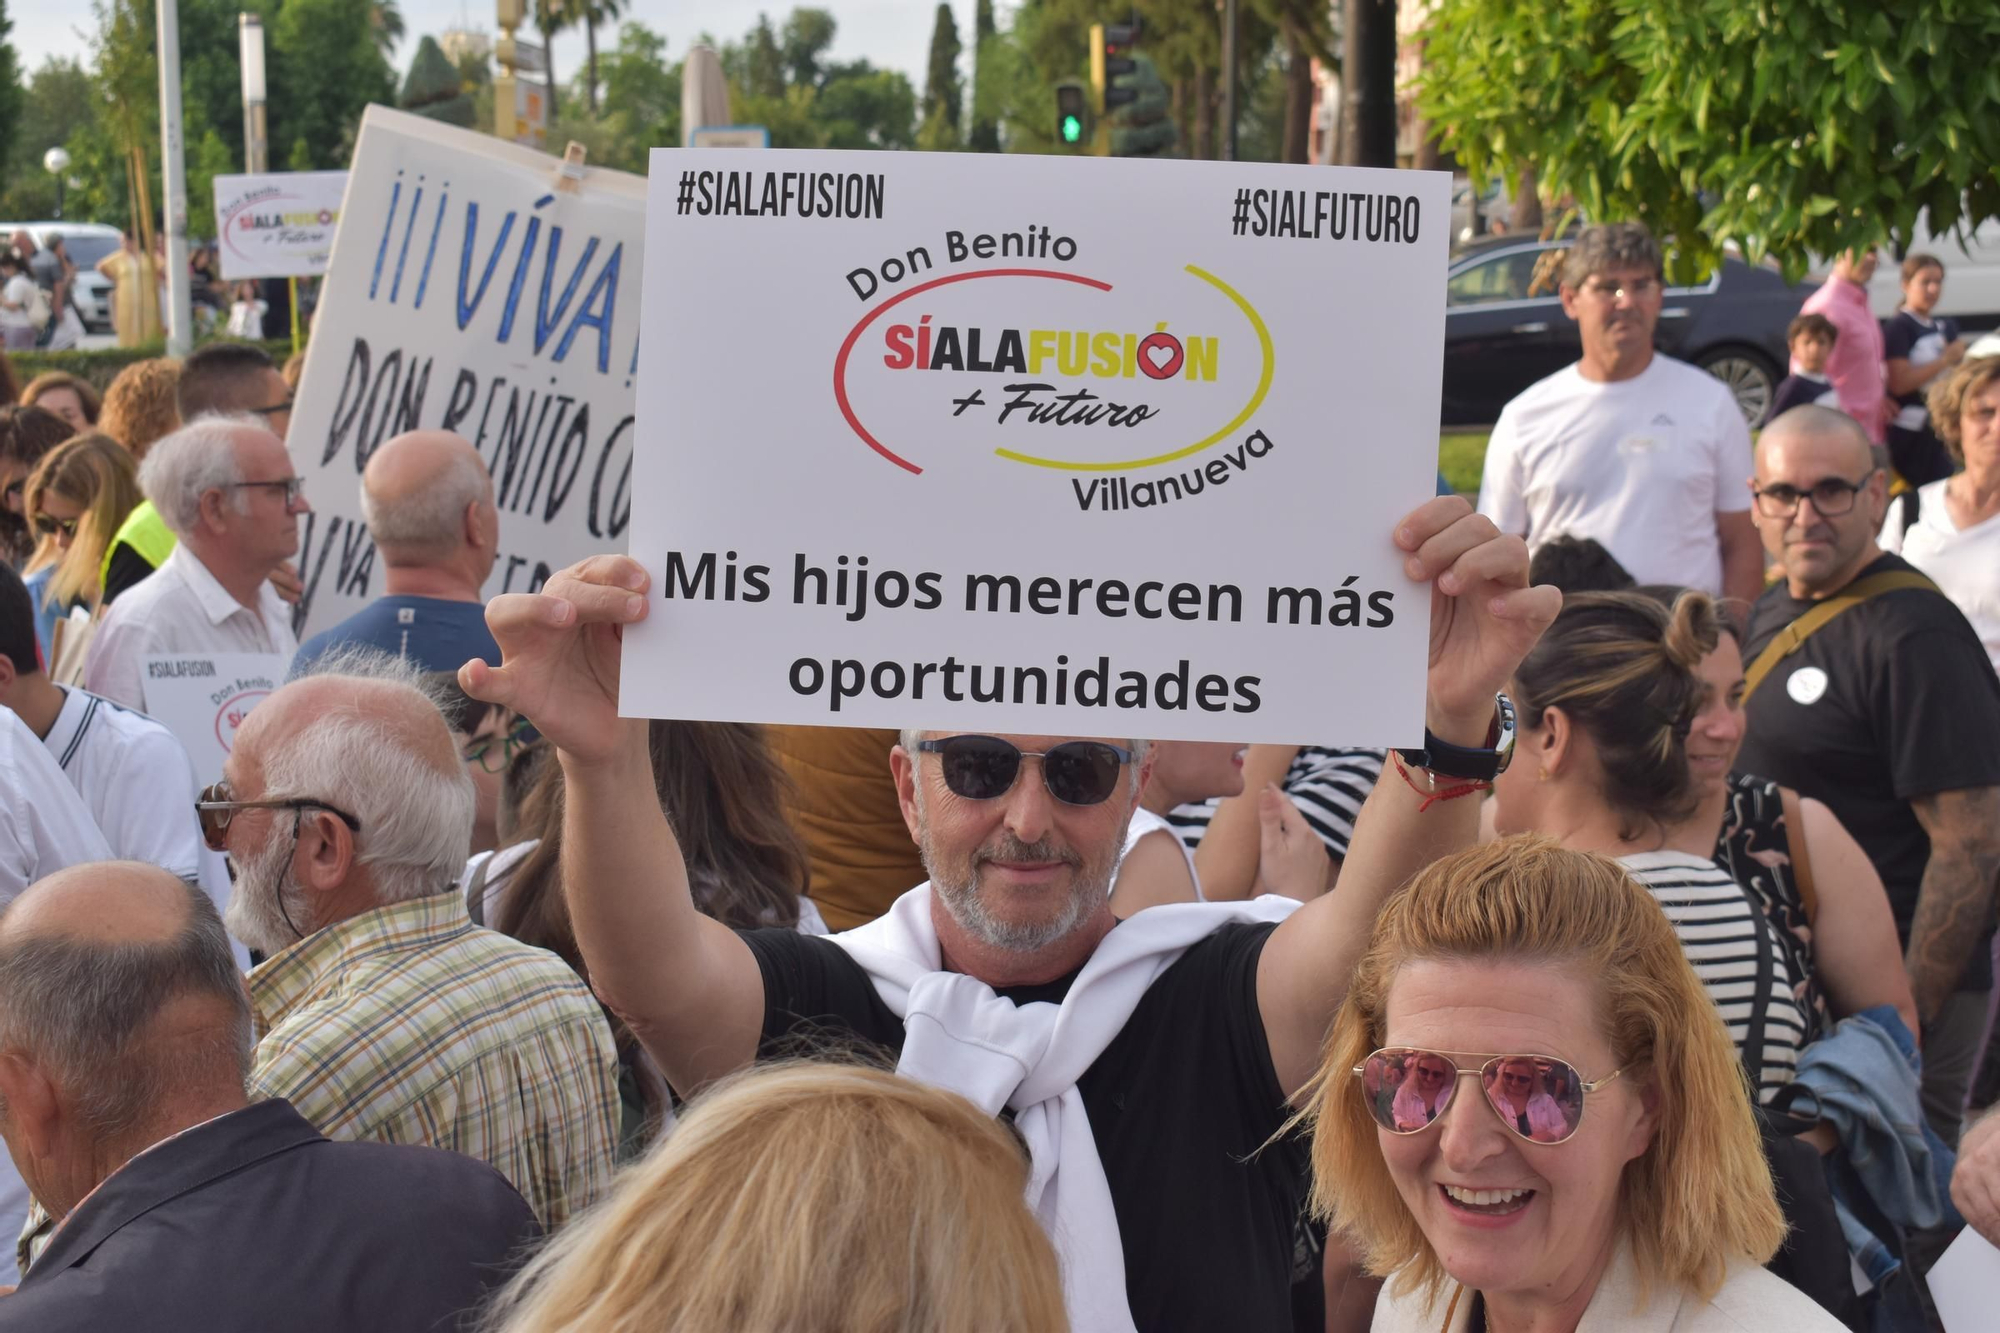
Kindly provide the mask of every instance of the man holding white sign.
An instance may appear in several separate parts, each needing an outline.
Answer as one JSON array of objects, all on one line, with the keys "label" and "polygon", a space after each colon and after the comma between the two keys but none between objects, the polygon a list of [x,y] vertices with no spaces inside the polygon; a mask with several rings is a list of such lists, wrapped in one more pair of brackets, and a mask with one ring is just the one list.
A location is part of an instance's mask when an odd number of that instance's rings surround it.
[{"label": "man holding white sign", "polygon": [[[1410,514],[1393,535],[1408,578],[1429,584],[1428,764],[1378,786],[1366,807],[1336,893],[1294,910],[1275,901],[1156,907],[1114,931],[1108,882],[1147,771],[1140,743],[1031,734],[993,737],[968,756],[945,734],[892,757],[905,816],[932,876],[872,927],[826,940],[779,941],[773,931],[735,932],[698,913],[675,838],[653,792],[644,722],[618,717],[621,641],[650,611],[651,577],[632,559],[600,556],[556,575],[541,594],[497,597],[487,612],[505,663],[470,662],[460,674],[467,693],[520,710],[555,744],[568,786],[568,903],[596,990],[627,1022],[683,1093],[782,1048],[796,1028],[834,1028],[900,1051],[903,1072],[952,1087],[996,1112],[1009,1105],[1035,1156],[1031,1200],[1065,1252],[1066,1295],[1076,1328],[1282,1327],[1287,1317],[1292,1232],[1305,1187],[1295,1145],[1259,1150],[1286,1122],[1286,1103],[1313,1075],[1323,1035],[1382,898],[1426,863],[1474,841],[1478,803],[1457,799],[1503,764],[1512,736],[1495,696],[1559,608],[1559,593],[1527,585],[1527,549],[1454,498],[1437,498]],[[997,1071],[975,1053],[1018,1041]]]}]

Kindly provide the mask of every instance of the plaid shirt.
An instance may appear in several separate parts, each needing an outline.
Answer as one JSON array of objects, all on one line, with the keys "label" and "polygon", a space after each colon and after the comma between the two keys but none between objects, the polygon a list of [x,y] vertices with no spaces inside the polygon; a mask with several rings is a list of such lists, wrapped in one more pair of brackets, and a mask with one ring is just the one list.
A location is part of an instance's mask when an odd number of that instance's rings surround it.
[{"label": "plaid shirt", "polygon": [[606,1192],[612,1178],[620,1115],[617,1056],[609,1027],[588,987],[554,955],[471,923],[462,896],[455,890],[366,912],[315,933],[262,963],[248,976],[258,1038],[251,1096],[283,1097],[328,1138],[428,1145],[468,1154],[494,1166],[520,1191],[549,1233]]}]

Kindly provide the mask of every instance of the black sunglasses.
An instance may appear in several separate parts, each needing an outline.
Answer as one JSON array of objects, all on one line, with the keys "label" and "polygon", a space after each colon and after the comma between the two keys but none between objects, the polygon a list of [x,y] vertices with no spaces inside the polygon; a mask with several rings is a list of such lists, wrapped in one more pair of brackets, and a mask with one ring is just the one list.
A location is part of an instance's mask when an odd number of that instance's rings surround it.
[{"label": "black sunglasses", "polygon": [[918,741],[919,752],[939,754],[945,785],[954,795],[971,800],[991,800],[1005,795],[1016,783],[1023,758],[1040,758],[1044,785],[1056,801],[1075,806],[1099,805],[1116,791],[1122,767],[1135,759],[1132,750],[1097,741],[1065,741],[1044,752],[1026,752],[1002,738],[980,735],[960,735],[937,740]]},{"label": "black sunglasses", "polygon": [[79,518],[58,519],[46,514],[37,514],[34,520],[35,529],[45,536],[54,536],[59,533],[73,538],[76,534]]}]

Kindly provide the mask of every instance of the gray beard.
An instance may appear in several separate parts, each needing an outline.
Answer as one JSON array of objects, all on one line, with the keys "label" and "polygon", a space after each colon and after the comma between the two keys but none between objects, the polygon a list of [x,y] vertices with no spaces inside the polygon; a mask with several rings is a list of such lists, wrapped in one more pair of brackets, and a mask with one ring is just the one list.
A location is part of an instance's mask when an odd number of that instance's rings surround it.
[{"label": "gray beard", "polygon": [[[1077,867],[1070,897],[1055,915],[1043,921],[1012,921],[998,919],[989,912],[978,891],[976,858],[962,880],[946,874],[927,825],[920,829],[919,850],[933,890],[954,922],[972,938],[993,948],[1016,953],[1036,953],[1068,935],[1106,902],[1118,861],[1115,857],[1095,874],[1088,865],[1072,862]],[[1010,839],[994,851],[1027,860],[1052,858],[1054,852],[1045,842],[1031,845]]]},{"label": "gray beard", "polygon": [[268,958],[291,946],[301,938],[287,922],[279,904],[282,894],[285,911],[303,928],[306,921],[304,894],[291,878],[285,839],[275,836],[247,859],[230,858],[238,870],[223,923],[237,940]]}]

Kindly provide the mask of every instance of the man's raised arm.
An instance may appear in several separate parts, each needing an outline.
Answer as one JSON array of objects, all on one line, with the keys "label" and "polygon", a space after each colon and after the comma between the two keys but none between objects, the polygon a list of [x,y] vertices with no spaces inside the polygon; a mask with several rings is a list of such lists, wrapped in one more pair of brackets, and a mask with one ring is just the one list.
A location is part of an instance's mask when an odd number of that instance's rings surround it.
[{"label": "man's raised arm", "polygon": [[[1336,890],[1293,913],[1272,935],[1259,961],[1258,999],[1275,1069],[1288,1094],[1297,1095],[1317,1069],[1322,1043],[1385,899],[1430,862],[1474,844],[1479,832],[1479,800],[1476,794],[1432,803],[1401,776],[1392,755],[1357,821]],[[1553,587],[1529,587],[1527,547],[1521,538],[1502,533],[1457,496],[1429,501],[1402,522],[1395,535],[1411,579],[1432,585],[1426,725],[1439,740],[1465,749],[1484,747],[1495,716],[1495,698],[1561,608],[1561,595]]]},{"label": "man's raised arm", "polygon": [[681,851],[657,799],[645,721],[618,718],[617,700],[623,626],[645,618],[649,577],[640,565],[626,557],[598,556],[560,572],[537,594],[503,594],[488,603],[487,622],[503,654],[499,668],[474,660],[460,670],[460,683],[470,696],[514,708],[554,745],[566,779],[562,877],[575,934],[596,992],[632,1029],[678,1091],[685,1094],[752,1061],[762,1032],[765,1000],[761,974],[752,953],[734,931],[699,912],[693,903]]}]

